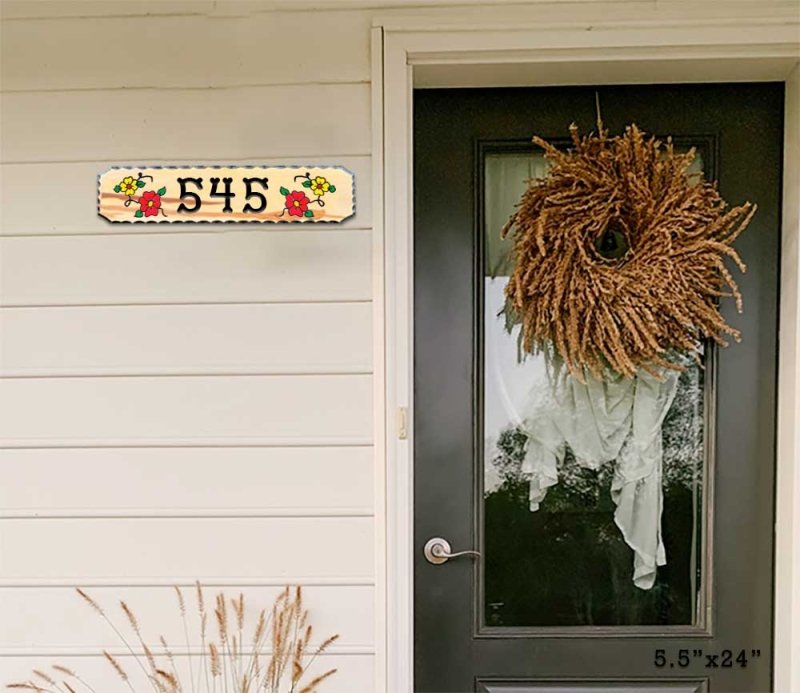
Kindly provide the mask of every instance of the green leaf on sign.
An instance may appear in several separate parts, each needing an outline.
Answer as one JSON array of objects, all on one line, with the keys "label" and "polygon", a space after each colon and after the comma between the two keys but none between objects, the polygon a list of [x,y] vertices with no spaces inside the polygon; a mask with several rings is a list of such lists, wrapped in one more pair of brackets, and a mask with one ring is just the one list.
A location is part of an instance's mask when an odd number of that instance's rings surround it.
[{"label": "green leaf on sign", "polygon": [[114,187],[114,192],[119,193],[121,191],[121,187],[118,185]]},{"label": "green leaf on sign", "polygon": [[289,194],[289,190],[284,187],[281,187],[280,190],[280,194],[285,196]]},{"label": "green leaf on sign", "polygon": [[138,180],[137,183],[137,187],[140,188],[144,187],[145,186],[145,182],[142,180]]},{"label": "green leaf on sign", "polygon": [[336,192],[336,188],[334,185],[330,185],[328,191],[332,193]]},{"label": "green leaf on sign", "polygon": [[157,191],[157,195],[162,196],[166,194],[166,187],[162,187]]},{"label": "green leaf on sign", "polygon": [[309,218],[313,217],[313,211],[311,210],[306,210],[304,214],[305,217]]},{"label": "green leaf on sign", "polygon": [[135,217],[140,218],[144,216],[144,214],[142,210],[140,209],[135,212]]},{"label": "green leaf on sign", "polygon": [[312,184],[310,180],[304,180],[302,184],[303,187],[307,188],[311,187],[311,183]]}]

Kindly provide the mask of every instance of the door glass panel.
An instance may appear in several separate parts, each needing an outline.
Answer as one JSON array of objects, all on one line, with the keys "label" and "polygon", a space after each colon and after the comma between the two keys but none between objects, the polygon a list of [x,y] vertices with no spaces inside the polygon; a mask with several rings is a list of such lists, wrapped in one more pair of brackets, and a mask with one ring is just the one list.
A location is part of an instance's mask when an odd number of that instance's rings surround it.
[{"label": "door glass panel", "polygon": [[[634,583],[634,552],[615,522],[616,505],[612,493],[616,460],[609,460],[592,469],[577,460],[568,445],[557,465],[557,483],[549,488],[537,508],[532,510],[524,461],[529,443],[531,418],[547,399],[550,383],[544,356],[518,354],[518,327],[508,333],[503,316],[504,290],[511,269],[510,241],[500,239],[500,231],[526,187],[526,179],[544,176],[547,164],[540,154],[519,150],[484,153],[483,162],[483,251],[484,313],[481,339],[482,359],[482,524],[481,627],[486,630],[513,628],[617,626],[701,626],[705,623],[704,574],[707,457],[705,435],[707,370],[689,361],[662,427],[661,507],[650,510],[661,515],[661,531],[666,563],[658,567],[652,587]],[[699,153],[693,167],[702,172],[703,161]],[[710,350],[704,360],[711,362]]]}]

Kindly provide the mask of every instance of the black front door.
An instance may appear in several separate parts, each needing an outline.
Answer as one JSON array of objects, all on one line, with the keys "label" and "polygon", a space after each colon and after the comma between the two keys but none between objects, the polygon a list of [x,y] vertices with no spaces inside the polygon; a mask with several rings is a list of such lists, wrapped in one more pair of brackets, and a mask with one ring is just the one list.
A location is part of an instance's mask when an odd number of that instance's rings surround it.
[{"label": "black front door", "polygon": [[[771,689],[776,358],[782,110],[781,84],[733,84],[415,91],[415,233],[414,242],[415,368],[415,691],[424,692],[488,691],[498,693],[766,691]],[[529,179],[544,176],[547,165],[530,136],[563,143],[573,121],[584,134],[596,128],[596,93],[606,128],[618,135],[630,122],[659,137],[672,136],[678,148],[697,148],[696,169],[718,183],[722,196],[734,206],[748,200],[759,204],[753,222],[735,244],[748,269],[736,277],[744,299],[744,313],[738,316],[733,300],[722,299],[722,313],[742,334],[742,342],[724,349],[705,345],[701,366],[688,363],[662,425],[658,485],[649,501],[636,508],[634,522],[659,524],[659,559],[632,548],[631,527],[618,519],[613,494],[615,460],[589,466],[566,450],[548,493],[532,498],[526,424],[542,406],[546,369],[540,356],[518,360],[516,336],[506,332],[500,312],[511,261],[500,231]],[[445,561],[423,556],[425,545],[439,537],[454,551],[478,551]]]}]

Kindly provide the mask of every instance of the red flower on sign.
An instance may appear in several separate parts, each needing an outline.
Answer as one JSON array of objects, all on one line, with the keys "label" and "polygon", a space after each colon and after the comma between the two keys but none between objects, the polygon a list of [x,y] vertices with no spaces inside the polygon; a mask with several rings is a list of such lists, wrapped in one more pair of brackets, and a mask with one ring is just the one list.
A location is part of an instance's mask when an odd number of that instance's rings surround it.
[{"label": "red flower on sign", "polygon": [[154,191],[145,191],[139,199],[140,211],[143,212],[145,217],[158,215],[161,204],[161,195]]},{"label": "red flower on sign", "polygon": [[309,199],[303,192],[298,191],[294,191],[287,194],[286,195],[285,207],[290,216],[296,216],[300,217],[304,216],[308,209]]}]

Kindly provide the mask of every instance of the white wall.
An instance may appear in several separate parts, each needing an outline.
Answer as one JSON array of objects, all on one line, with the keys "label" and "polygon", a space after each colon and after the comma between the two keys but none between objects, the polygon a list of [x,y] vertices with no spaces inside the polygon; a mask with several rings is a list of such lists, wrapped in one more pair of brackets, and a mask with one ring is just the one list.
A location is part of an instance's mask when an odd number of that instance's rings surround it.
[{"label": "white wall", "polygon": [[[374,691],[375,609],[372,373],[372,248],[369,15],[361,12],[226,12],[209,2],[79,3],[65,2],[2,3],[2,224],[0,228],[0,605],[0,685],[27,676],[31,668],[58,661],[97,676],[95,687],[106,693],[122,684],[99,656],[105,647],[118,652],[120,643],[79,600],[71,587],[82,584],[109,606],[122,597],[136,607],[146,631],[178,641],[172,583],[202,582],[248,596],[253,610],[269,602],[285,582],[304,584],[318,635],[343,635],[319,667],[339,667],[326,692]],[[356,172],[357,214],[342,227],[298,227],[112,226],[95,215],[96,175],[111,165],[184,163],[336,163]]]}]

